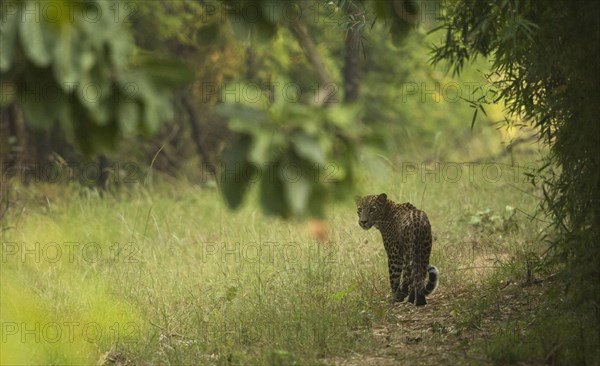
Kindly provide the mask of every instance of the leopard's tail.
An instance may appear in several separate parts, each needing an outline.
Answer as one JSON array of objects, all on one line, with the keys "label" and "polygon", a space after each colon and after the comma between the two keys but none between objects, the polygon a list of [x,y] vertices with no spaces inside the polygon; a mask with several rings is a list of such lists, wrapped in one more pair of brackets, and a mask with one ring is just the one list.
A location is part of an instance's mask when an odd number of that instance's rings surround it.
[{"label": "leopard's tail", "polygon": [[424,295],[428,295],[434,292],[438,286],[439,271],[436,267],[432,265],[428,265],[427,271],[428,273],[428,278],[427,283],[424,290]]}]

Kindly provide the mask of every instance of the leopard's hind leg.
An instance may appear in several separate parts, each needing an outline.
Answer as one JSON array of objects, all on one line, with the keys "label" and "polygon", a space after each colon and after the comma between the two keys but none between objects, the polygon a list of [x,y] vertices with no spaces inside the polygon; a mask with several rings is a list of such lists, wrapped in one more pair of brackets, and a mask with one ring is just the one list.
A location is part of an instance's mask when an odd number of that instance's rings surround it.
[{"label": "leopard's hind leg", "polygon": [[428,275],[427,268],[427,264],[423,257],[423,255],[417,251],[415,258],[412,264],[412,268],[411,275],[412,275],[411,284],[414,289],[412,294],[414,298],[414,304],[418,306],[422,306],[427,304],[425,293],[425,282],[424,282]]},{"label": "leopard's hind leg", "polygon": [[411,280],[412,276],[411,272],[411,267],[407,257],[405,257],[403,261],[404,267],[403,265],[404,270],[401,282],[399,289],[399,301],[402,301],[408,297],[408,302],[415,301],[410,297],[415,293],[411,288]]}]

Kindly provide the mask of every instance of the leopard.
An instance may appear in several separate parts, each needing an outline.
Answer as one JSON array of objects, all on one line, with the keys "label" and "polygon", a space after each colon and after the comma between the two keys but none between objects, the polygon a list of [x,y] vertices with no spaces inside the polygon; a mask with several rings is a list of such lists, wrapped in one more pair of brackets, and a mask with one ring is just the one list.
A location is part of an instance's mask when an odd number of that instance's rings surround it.
[{"label": "leopard", "polygon": [[429,263],[432,247],[432,234],[431,225],[426,213],[408,202],[402,203],[396,203],[388,198],[386,192],[376,195],[369,195],[362,197],[356,196],[355,201],[357,205],[358,220],[359,226],[366,231],[373,227],[379,230],[387,256],[389,277],[392,295],[392,301],[412,303],[417,306],[422,306],[427,304],[426,296],[432,294],[438,287],[439,272],[437,268]]}]

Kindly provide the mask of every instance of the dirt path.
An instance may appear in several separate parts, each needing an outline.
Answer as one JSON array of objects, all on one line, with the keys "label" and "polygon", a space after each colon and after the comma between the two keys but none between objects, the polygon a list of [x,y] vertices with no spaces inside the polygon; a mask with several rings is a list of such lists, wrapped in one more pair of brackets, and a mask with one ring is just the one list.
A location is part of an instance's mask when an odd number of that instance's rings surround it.
[{"label": "dirt path", "polygon": [[[339,366],[366,365],[388,366],[395,365],[480,365],[494,364],[484,354],[481,347],[472,347],[476,343],[480,345],[496,329],[505,321],[517,317],[527,316],[534,313],[538,303],[535,299],[542,289],[541,283],[528,285],[508,283],[495,298],[496,301],[487,307],[472,309],[464,304],[475,296],[474,290],[451,293],[441,291],[432,296],[427,306],[418,308],[411,304],[391,305],[384,322],[374,325],[373,330],[378,346],[365,354],[353,354],[348,357],[331,359],[326,362]],[[471,311],[479,311],[476,324],[465,325],[465,316]]]}]

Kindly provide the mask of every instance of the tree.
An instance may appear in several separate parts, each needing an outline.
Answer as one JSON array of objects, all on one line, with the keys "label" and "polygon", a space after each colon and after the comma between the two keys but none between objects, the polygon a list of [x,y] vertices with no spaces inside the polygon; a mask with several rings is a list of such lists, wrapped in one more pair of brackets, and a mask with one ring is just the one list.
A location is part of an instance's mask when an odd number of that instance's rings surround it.
[{"label": "tree", "polygon": [[[227,102],[219,106],[220,113],[229,119],[231,129],[237,132],[237,140],[225,154],[219,179],[221,190],[230,207],[237,208],[242,202],[252,181],[258,181],[260,201],[265,212],[283,217],[323,216],[325,203],[332,199],[349,197],[354,184],[356,163],[360,148],[373,138],[361,119],[363,106],[359,103],[341,104],[335,91],[336,84],[309,32],[307,18],[327,18],[341,9],[342,17],[333,19],[348,26],[340,29],[340,40],[347,44],[343,78],[346,102],[357,101],[359,89],[358,47],[362,29],[378,17],[385,20],[391,33],[397,42],[401,42],[414,24],[418,11],[412,1],[340,1],[334,3],[297,1],[225,1],[232,26],[239,37],[269,41],[281,30],[288,30],[293,34],[318,78],[319,84],[311,97],[304,100],[287,97],[280,92],[270,101],[262,103],[243,101]],[[285,88],[296,81],[281,77],[276,80],[267,80],[277,86]]]},{"label": "tree", "polygon": [[[588,358],[592,364],[600,360],[598,352],[600,321],[600,271],[597,264],[600,260],[600,147],[599,103],[600,87],[600,2],[579,0],[526,1],[510,0],[498,2],[460,0],[451,4],[447,9],[442,28],[446,33],[445,41],[433,50],[433,62],[451,61],[455,72],[460,72],[464,64],[480,55],[491,57],[494,73],[488,77],[497,90],[497,97],[507,101],[509,114],[529,120],[540,130],[540,139],[551,148],[547,163],[533,179],[533,184],[541,184],[544,193],[543,206],[553,219],[553,227],[558,236],[552,240],[553,260],[562,265],[562,274],[570,296],[569,307],[578,307],[583,317],[581,328],[582,341],[597,351]],[[482,107],[486,100],[472,101]]]},{"label": "tree", "polygon": [[[224,6],[231,8],[219,14],[231,15],[231,27],[242,39],[250,35],[254,41],[271,39],[279,31],[289,31],[299,43],[319,78],[320,85],[310,97],[291,101],[280,97],[263,105],[226,103],[219,109],[222,115],[231,119],[230,127],[237,131],[240,143],[227,152],[223,160],[231,167],[247,168],[244,173],[237,169],[232,180],[220,173],[220,185],[230,206],[238,207],[258,166],[266,179],[261,179],[261,203],[266,212],[286,217],[311,215],[322,216],[324,204],[331,199],[345,197],[353,187],[355,163],[359,147],[372,138],[361,120],[362,106],[337,104],[337,86],[310,34],[310,26],[303,15],[325,16],[342,8],[342,24],[353,24],[357,27],[340,33],[340,41],[347,40],[347,52],[344,83],[347,101],[355,100],[358,92],[358,49],[359,31],[375,19],[384,19],[393,38],[399,43],[410,30],[418,10],[412,0],[341,1],[337,2],[277,1],[225,1],[209,4],[198,2],[142,2],[134,8],[148,15],[158,8],[168,13],[163,22],[156,22],[160,35],[172,30],[171,36],[161,36],[164,46],[142,36],[148,33],[150,22],[129,24],[132,3],[113,1],[67,2],[16,1],[3,2],[0,70],[2,74],[2,106],[16,105],[23,110],[25,123],[34,129],[48,129],[58,120],[68,139],[75,142],[82,152],[91,155],[114,149],[121,137],[151,134],[159,130],[161,123],[173,117],[172,89],[193,78],[182,63],[156,58],[161,52],[199,56],[197,31],[205,33],[216,29],[213,24],[203,27],[191,23],[190,14],[205,15]],[[196,108],[187,96],[178,102],[180,114],[188,116],[198,151],[206,162],[206,153],[199,142]],[[299,178],[288,177],[284,169],[297,166]],[[286,75],[279,74],[270,79],[287,86]],[[42,98],[31,97],[30,90],[43,90]],[[186,13],[186,22],[178,21],[177,13]],[[294,10],[302,12],[297,20],[290,17]],[[138,48],[128,28],[137,36]]]},{"label": "tree", "polygon": [[148,54],[138,52],[125,25],[129,20],[128,5],[117,1],[61,1],[54,2],[34,1],[4,1],[1,6],[0,45],[0,73],[2,92],[0,106],[5,107],[15,103],[22,107],[26,124],[38,130],[48,129],[56,120],[60,121],[67,134],[85,154],[90,155],[115,148],[118,141],[123,135],[150,134],[157,130],[161,122],[172,117],[170,98],[171,89],[191,78],[189,72],[178,62],[157,59]]}]

